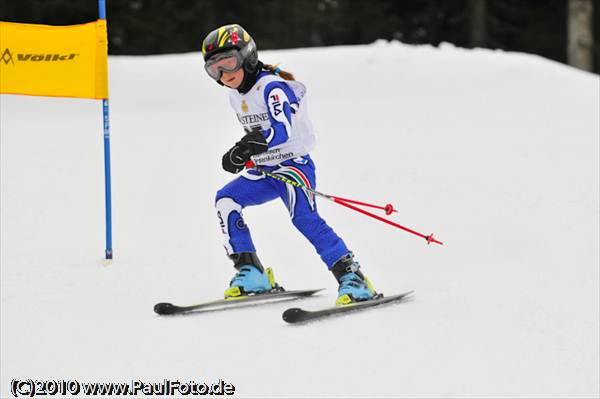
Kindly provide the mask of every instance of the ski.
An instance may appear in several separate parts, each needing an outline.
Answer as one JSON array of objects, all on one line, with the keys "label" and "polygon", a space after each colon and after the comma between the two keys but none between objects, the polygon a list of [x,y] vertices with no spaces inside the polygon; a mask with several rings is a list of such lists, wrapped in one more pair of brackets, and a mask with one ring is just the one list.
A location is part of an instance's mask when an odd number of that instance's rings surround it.
[{"label": "ski", "polygon": [[238,305],[250,303],[257,303],[268,302],[276,299],[285,298],[296,299],[311,296],[324,289],[313,289],[309,290],[278,291],[260,294],[248,295],[226,299],[222,299],[186,306],[180,306],[165,302],[157,303],[154,307],[154,312],[160,315],[171,315],[180,314],[192,311],[196,311],[213,310],[221,308],[234,308]]},{"label": "ski", "polygon": [[283,312],[282,319],[288,323],[299,323],[317,319],[329,316],[342,314],[344,313],[362,310],[389,303],[401,301],[413,293],[415,291],[409,291],[404,293],[385,297],[383,296],[369,300],[360,302],[356,302],[346,305],[340,305],[314,311],[309,311],[298,308],[290,308]]}]

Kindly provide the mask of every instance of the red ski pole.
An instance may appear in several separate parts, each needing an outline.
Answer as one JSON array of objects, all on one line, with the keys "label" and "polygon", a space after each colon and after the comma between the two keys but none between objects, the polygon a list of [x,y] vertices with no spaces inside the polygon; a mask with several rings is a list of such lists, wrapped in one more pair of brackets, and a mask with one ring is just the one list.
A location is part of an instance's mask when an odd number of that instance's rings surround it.
[{"label": "red ski pole", "polygon": [[256,165],[255,165],[253,161],[248,161],[245,166],[250,169],[253,168],[264,175],[283,182],[292,186],[301,188],[316,195],[334,202],[388,224],[425,239],[428,244],[433,243],[443,245],[443,242],[439,241],[433,237],[433,233],[428,236],[389,220],[350,204],[355,204],[380,209],[385,211],[387,216],[396,211],[391,203],[384,206],[375,205],[359,201],[338,197],[331,195],[325,194],[307,187],[303,184],[287,178],[283,176],[271,173]]},{"label": "red ski pole", "polygon": [[426,239],[427,243],[429,244],[433,242],[438,244],[443,245],[443,242],[439,241],[433,237],[433,233],[427,236],[423,234],[401,225],[390,220],[386,219],[367,211],[352,205],[339,198],[334,198],[334,202],[376,219],[383,222],[418,236]]},{"label": "red ski pole", "polygon": [[338,200],[339,201],[343,201],[343,202],[356,204],[364,206],[369,207],[380,209],[385,211],[386,215],[389,215],[397,211],[393,206],[392,204],[386,204],[385,206],[381,206],[367,203],[355,200],[331,196],[334,198]]}]

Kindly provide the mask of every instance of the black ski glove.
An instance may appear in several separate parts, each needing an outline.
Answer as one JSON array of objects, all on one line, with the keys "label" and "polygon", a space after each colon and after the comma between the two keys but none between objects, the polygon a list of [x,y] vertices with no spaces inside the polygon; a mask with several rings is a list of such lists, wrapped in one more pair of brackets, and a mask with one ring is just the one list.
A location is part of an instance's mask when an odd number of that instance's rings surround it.
[{"label": "black ski glove", "polygon": [[246,134],[236,145],[242,146],[249,151],[251,156],[259,154],[268,150],[268,145],[261,130],[259,128],[255,128]]},{"label": "black ski glove", "polygon": [[227,152],[224,155],[222,159],[222,166],[224,170],[235,174],[243,170],[246,162],[250,160],[251,156],[259,154],[266,151],[268,147],[266,140],[260,130],[256,129],[248,133]]}]

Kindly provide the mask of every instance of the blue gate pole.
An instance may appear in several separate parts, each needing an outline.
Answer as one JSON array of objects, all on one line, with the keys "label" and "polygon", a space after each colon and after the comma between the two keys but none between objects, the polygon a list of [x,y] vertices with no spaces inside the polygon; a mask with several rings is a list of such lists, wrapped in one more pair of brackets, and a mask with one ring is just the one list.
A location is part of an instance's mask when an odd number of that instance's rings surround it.
[{"label": "blue gate pole", "polygon": [[[105,175],[105,207],[106,229],[106,238],[105,259],[113,259],[112,236],[112,217],[111,194],[111,180],[110,157],[110,136],[109,113],[109,100],[107,98],[102,100],[103,115],[104,147]],[[105,0],[98,0],[99,14],[99,19],[106,19],[106,9]]]}]

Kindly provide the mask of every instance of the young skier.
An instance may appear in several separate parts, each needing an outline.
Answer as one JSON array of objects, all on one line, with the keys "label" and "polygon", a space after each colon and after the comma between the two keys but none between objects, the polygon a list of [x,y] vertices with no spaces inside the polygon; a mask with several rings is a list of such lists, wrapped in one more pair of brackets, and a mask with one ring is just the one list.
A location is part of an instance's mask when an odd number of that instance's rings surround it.
[{"label": "young skier", "polygon": [[[236,174],[244,170],[246,162],[251,160],[268,172],[281,175],[314,189],[316,184],[315,165],[309,154],[316,144],[313,129],[307,113],[306,88],[289,73],[271,65],[267,65],[258,60],[257,48],[253,39],[239,24],[223,26],[209,33],[203,41],[202,48],[206,73],[219,84],[230,88],[230,103],[246,133],[222,158],[222,167],[227,171]],[[312,244],[339,284],[337,305],[372,299],[376,293],[369,281],[359,269],[359,265],[345,243],[318,214],[314,194],[266,176],[254,169],[247,169],[243,174],[223,187],[216,195],[217,214],[225,240],[225,248],[237,271],[225,292],[225,299],[252,293],[256,294],[278,289],[270,267],[265,270],[258,257],[249,230],[242,217],[242,210],[248,206],[261,204],[280,197],[287,207],[294,225]]]}]

